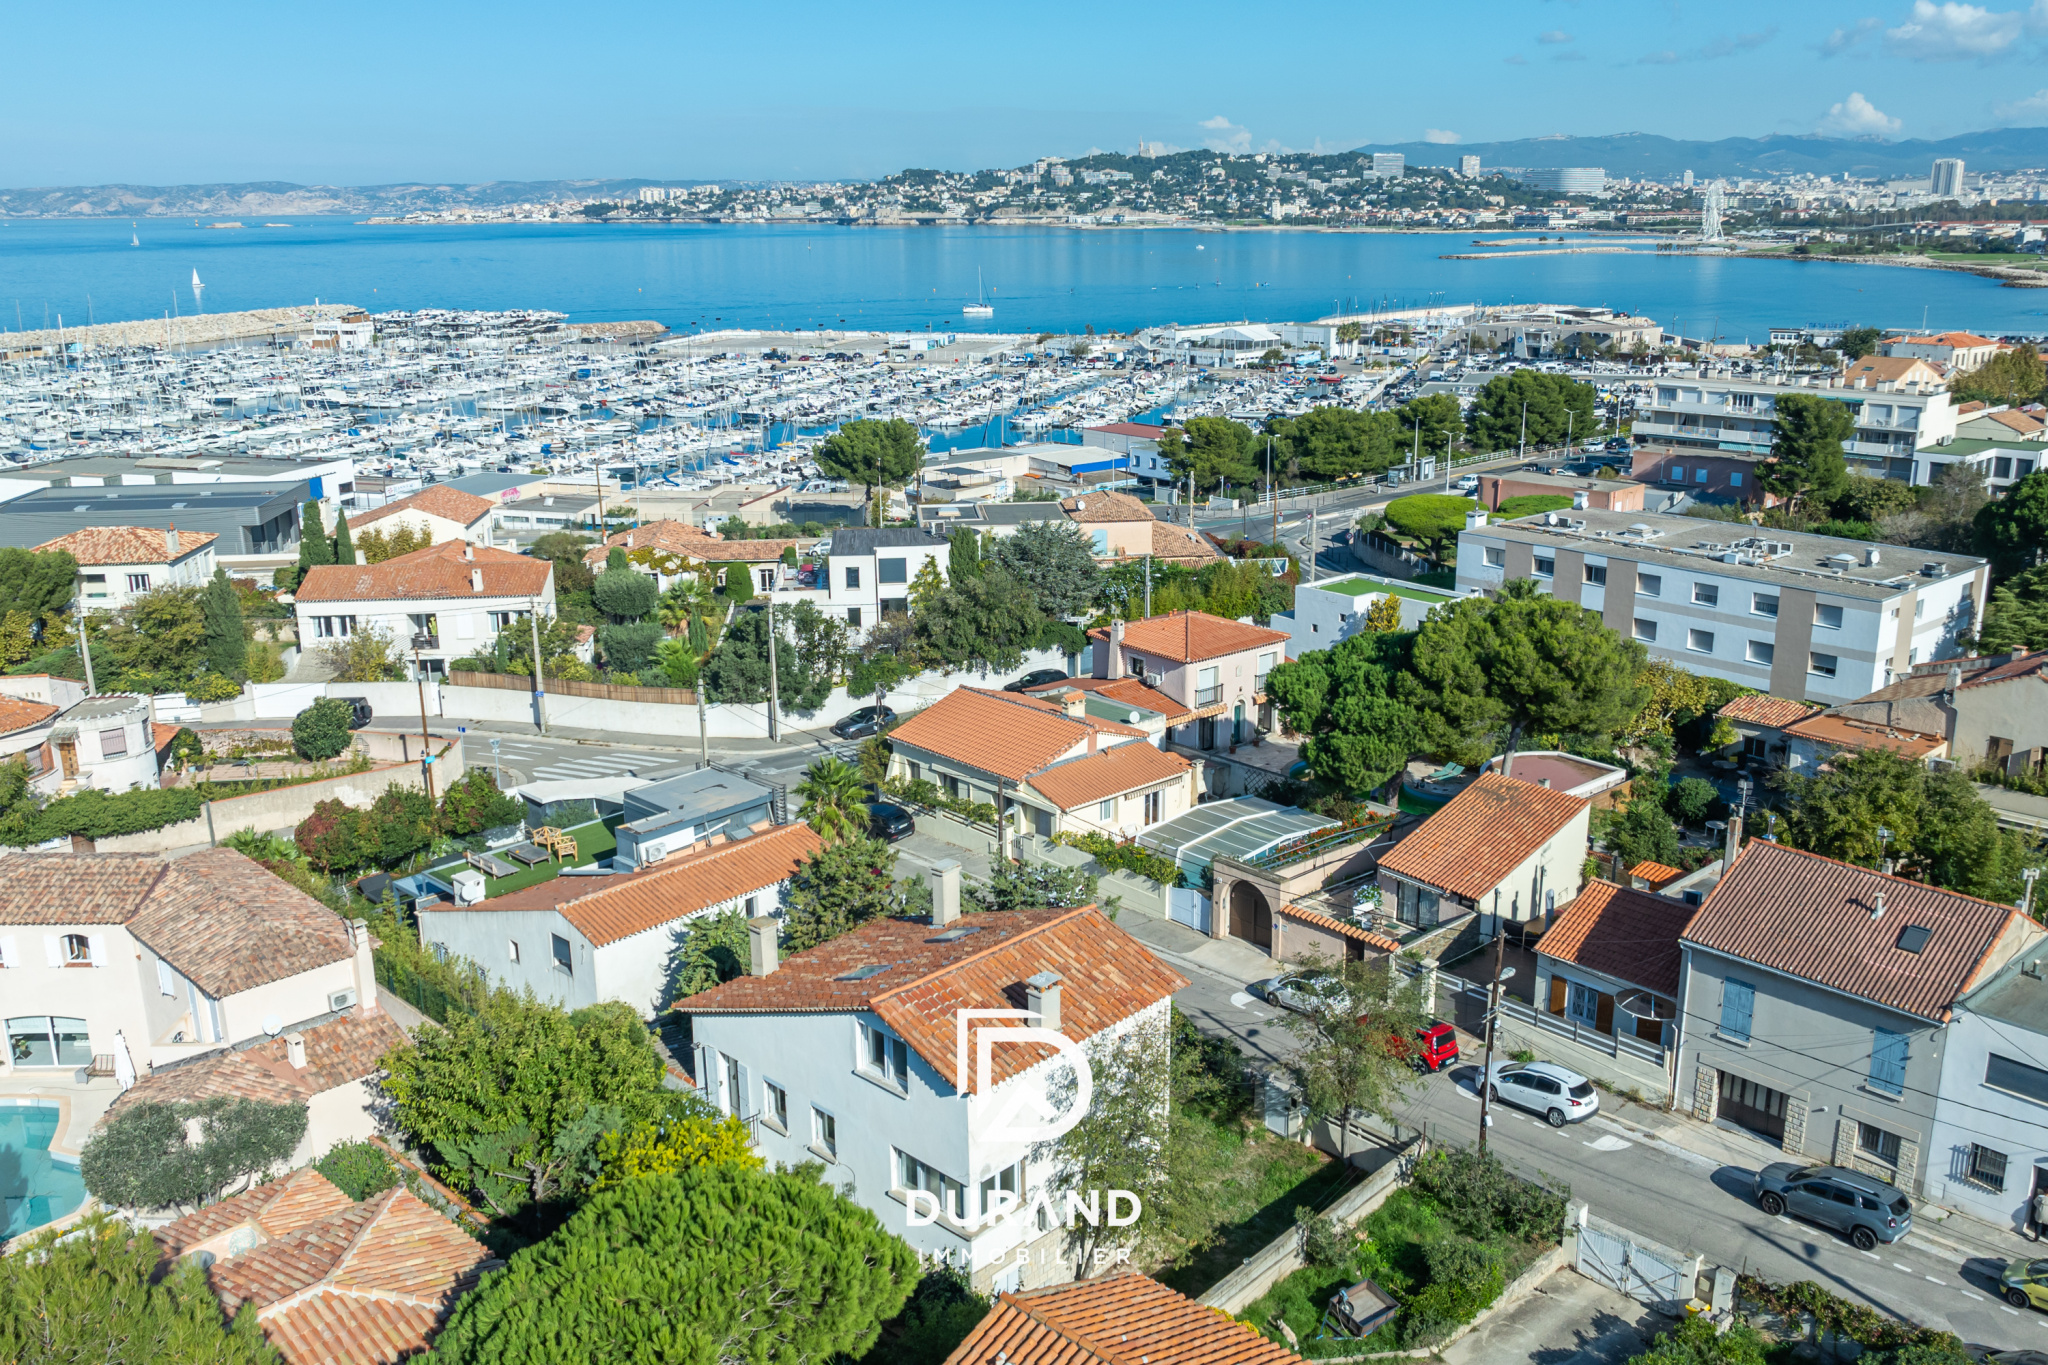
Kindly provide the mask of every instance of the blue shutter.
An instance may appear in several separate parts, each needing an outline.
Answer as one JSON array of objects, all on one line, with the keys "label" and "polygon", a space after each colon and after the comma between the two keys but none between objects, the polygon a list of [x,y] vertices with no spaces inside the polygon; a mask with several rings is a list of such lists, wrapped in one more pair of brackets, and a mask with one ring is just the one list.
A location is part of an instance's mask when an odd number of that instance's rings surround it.
[{"label": "blue shutter", "polygon": [[1873,1030],[1873,1042],[1870,1070],[1870,1083],[1877,1089],[1896,1095],[1903,1092],[1908,1049],[1908,1035],[1880,1028]]},{"label": "blue shutter", "polygon": [[1755,990],[1751,984],[1732,978],[1724,980],[1724,990],[1720,1030],[1722,1034],[1733,1039],[1746,1042],[1750,1039]]}]

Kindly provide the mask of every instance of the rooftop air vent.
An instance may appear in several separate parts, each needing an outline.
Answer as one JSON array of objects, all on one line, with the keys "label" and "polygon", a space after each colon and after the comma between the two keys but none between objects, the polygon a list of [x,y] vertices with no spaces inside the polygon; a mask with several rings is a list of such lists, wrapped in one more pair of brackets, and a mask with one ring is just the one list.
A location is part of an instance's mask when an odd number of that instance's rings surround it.
[{"label": "rooftop air vent", "polygon": [[1941,577],[1944,572],[1944,566],[1936,562],[1926,562],[1921,565],[1920,574],[1925,577]]}]

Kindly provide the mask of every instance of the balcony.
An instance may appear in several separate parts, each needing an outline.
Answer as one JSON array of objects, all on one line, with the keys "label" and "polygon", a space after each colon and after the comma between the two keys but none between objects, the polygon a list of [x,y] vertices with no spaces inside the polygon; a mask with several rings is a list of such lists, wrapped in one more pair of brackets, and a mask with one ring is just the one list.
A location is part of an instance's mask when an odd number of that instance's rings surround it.
[{"label": "balcony", "polygon": [[1220,684],[1212,687],[1197,690],[1194,700],[1194,705],[1197,709],[1217,704],[1223,699],[1223,689]]}]

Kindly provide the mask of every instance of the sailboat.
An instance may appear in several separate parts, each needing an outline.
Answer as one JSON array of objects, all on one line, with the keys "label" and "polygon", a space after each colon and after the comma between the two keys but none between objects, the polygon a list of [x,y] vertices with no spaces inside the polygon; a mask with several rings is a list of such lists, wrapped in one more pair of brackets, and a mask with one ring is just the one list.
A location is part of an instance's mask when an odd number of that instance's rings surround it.
[{"label": "sailboat", "polygon": [[201,297],[204,285],[200,278],[198,271],[193,268],[191,285],[195,300],[195,312],[200,311],[201,303]]},{"label": "sailboat", "polygon": [[131,221],[131,247],[139,247],[139,235],[135,232],[136,224]]},{"label": "sailboat", "polygon": [[993,316],[994,308],[983,301],[982,278],[982,270],[977,268],[977,304],[962,306],[963,317],[986,318]]}]

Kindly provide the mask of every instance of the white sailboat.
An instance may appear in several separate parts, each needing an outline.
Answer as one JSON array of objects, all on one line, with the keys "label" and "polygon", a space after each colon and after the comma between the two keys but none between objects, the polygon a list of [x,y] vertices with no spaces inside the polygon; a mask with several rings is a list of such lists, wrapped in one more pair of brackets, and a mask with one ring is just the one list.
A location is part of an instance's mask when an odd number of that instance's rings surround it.
[{"label": "white sailboat", "polygon": [[979,318],[993,317],[994,309],[983,301],[982,278],[982,270],[977,268],[977,303],[973,305],[964,305],[962,311],[964,317]]},{"label": "white sailboat", "polygon": [[139,247],[139,236],[135,230],[137,225],[131,221],[131,247]]},{"label": "white sailboat", "polygon": [[201,297],[204,286],[195,267],[192,273],[191,285],[195,303],[195,313],[201,310]]}]

